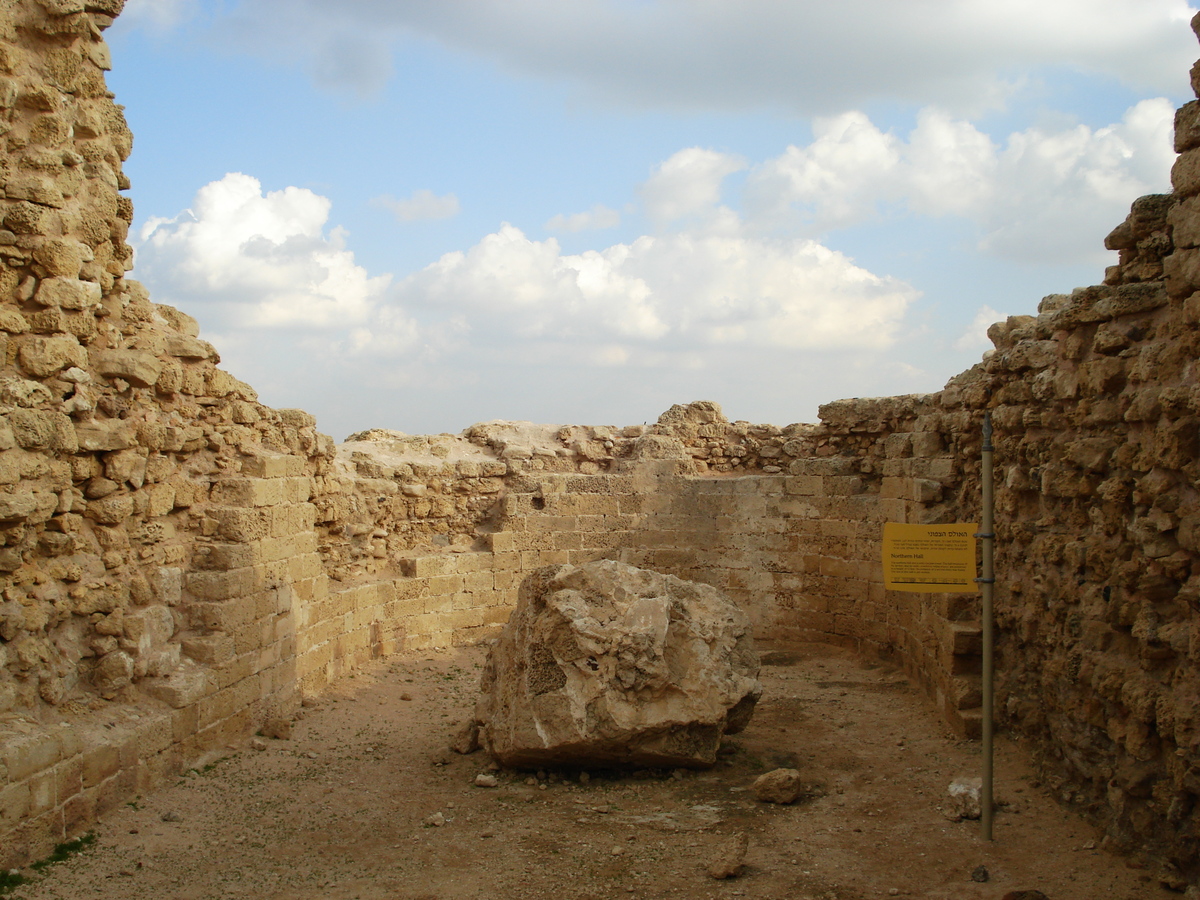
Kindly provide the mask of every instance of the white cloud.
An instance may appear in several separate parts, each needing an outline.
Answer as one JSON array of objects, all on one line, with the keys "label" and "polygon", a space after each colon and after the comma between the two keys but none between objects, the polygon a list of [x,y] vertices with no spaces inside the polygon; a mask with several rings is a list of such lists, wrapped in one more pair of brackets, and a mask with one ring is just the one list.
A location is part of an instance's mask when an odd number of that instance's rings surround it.
[{"label": "white cloud", "polygon": [[953,215],[968,218],[980,227],[980,249],[992,254],[1023,260],[1069,262],[1102,259],[1101,237],[1125,216],[1130,201],[1141,194],[1169,190],[1173,106],[1162,98],[1142,101],[1128,110],[1120,123],[1093,130],[1082,124],[1056,131],[1035,127],[1011,134],[1002,147],[970,123],[936,109],[924,108],[907,140],[879,130],[862,112],[851,112],[815,122],[813,143],[793,147],[755,167],[746,180],[745,201],[749,218],[761,228],[806,225],[817,232],[856,224],[902,205],[911,213],[935,216]]},{"label": "white cloud", "polygon": [[794,0],[743,0],[737,3],[693,3],[686,0],[576,0],[570,3],[499,0],[443,0],[437,3],[380,3],[376,0],[343,0],[339,2],[244,0],[221,33],[259,51],[272,47],[281,58],[309,55],[318,78],[331,57],[342,62],[333,68],[343,80],[358,65],[363,88],[377,87],[384,74],[380,60],[397,42],[416,37],[488,58],[509,71],[575,84],[587,92],[632,105],[696,109],[781,107],[805,114],[828,114],[881,99],[929,103],[961,111],[999,103],[1014,87],[1000,74],[1054,67],[1117,78],[1136,88],[1181,94],[1196,47],[1186,25],[1192,11],[1180,0],[1057,0],[1051,3],[1034,0],[947,0],[937,3],[882,3],[877,0]]},{"label": "white cloud", "polygon": [[982,250],[1006,257],[1039,260],[1102,259],[1101,238],[1127,214],[1130,201],[1141,194],[1170,191],[1169,172],[1174,155],[1171,142],[1174,109],[1170,102],[1162,98],[1142,101],[1126,113],[1121,122],[1093,131],[1082,125],[1056,134],[1034,129],[1012,135],[999,157],[995,201],[975,211],[974,216],[986,230],[980,244]]},{"label": "white cloud", "polygon": [[722,181],[729,175],[745,168],[747,164],[739,157],[707,149],[694,147],[679,151],[657,166],[647,181],[640,186],[639,192],[647,213],[655,222],[668,223],[691,217],[710,214],[720,202]]},{"label": "white cloud", "polygon": [[128,30],[138,28],[159,32],[170,31],[195,15],[198,0],[127,0],[120,15],[118,29]]},{"label": "white cloud", "polygon": [[988,328],[993,324],[1005,318],[1001,313],[985,304],[978,309],[972,321],[962,332],[953,345],[955,349],[960,351],[983,350],[991,348],[992,344],[987,335]]},{"label": "white cloud", "polygon": [[[467,251],[448,254],[397,286],[405,304],[463,312],[482,341],[545,340],[605,345],[604,359],[640,359],[650,344],[659,349],[719,345],[813,349],[883,347],[890,343],[909,303],[918,295],[910,286],[869,273],[844,256],[809,240],[765,240],[743,235],[716,235],[670,232],[575,255],[562,254],[555,240],[533,241],[512,225],[506,225]],[[623,354],[612,349],[623,340]]]},{"label": "white cloud", "polygon": [[366,322],[386,289],[390,276],[369,277],[345,245],[346,234],[338,229],[324,233],[331,201],[308,190],[294,187],[264,193],[258,179],[232,172],[198,190],[192,208],[171,219],[151,219],[141,228],[137,248],[138,275],[153,285],[159,302],[203,305],[217,328],[320,328]]},{"label": "white cloud", "polygon": [[801,207],[801,218],[821,230],[851,224],[870,216],[878,203],[894,194],[894,173],[901,163],[901,144],[894,136],[881,132],[863,113],[852,111],[830,118],[818,118],[813,123],[814,141],[805,147],[791,146],[780,156],[755,168],[746,185],[746,201],[751,216],[774,226],[786,221],[794,205]]},{"label": "white cloud", "polygon": [[560,214],[556,215],[546,222],[545,226],[547,230],[574,233],[590,230],[599,230],[619,226],[621,219],[620,213],[602,204],[597,204],[587,211],[568,215]]},{"label": "white cloud", "polygon": [[844,256],[808,239],[770,239],[750,234],[733,211],[714,205],[727,158],[692,154],[704,164],[688,168],[702,188],[675,177],[659,196],[700,220],[696,227],[673,229],[577,254],[563,253],[556,240],[534,241],[513,225],[504,225],[465,250],[448,254],[393,284],[389,275],[371,276],[356,262],[342,231],[328,228],[330,200],[295,186],[265,193],[257,179],[235,172],[200,189],[191,209],[169,219],[152,219],[139,230],[137,273],[158,301],[177,305],[200,318],[207,337],[217,341],[231,370],[258,386],[267,402],[313,408],[334,431],[379,424],[406,427],[390,409],[409,409],[417,392],[434,417],[439,403],[470,409],[466,394],[494,397],[498,385],[533,378],[521,396],[537,394],[542,404],[562,403],[567,383],[584,390],[589,372],[604,372],[614,395],[651,394],[669,406],[678,372],[702,381],[718,378],[713,366],[731,367],[739,380],[794,365],[793,354],[877,353],[894,343],[907,309],[919,293],[907,284],[872,274]]},{"label": "white cloud", "polygon": [[454,193],[439,196],[427,189],[418,189],[409,198],[397,199],[390,195],[383,195],[373,199],[371,203],[388,209],[400,220],[407,222],[425,220],[432,220],[452,218],[460,212],[460,202]]}]

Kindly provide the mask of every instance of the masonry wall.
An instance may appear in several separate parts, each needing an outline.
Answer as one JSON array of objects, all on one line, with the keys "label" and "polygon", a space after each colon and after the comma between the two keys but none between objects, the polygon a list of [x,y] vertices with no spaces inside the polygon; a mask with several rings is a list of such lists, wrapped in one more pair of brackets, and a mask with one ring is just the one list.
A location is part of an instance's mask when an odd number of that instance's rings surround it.
[{"label": "masonry wall", "polygon": [[1195,805],[1200,792],[1200,492],[1200,391],[1195,364],[1200,344],[1200,103],[1179,111],[1174,194],[1140,199],[1106,243],[1121,255],[1102,285],[1044,299],[1036,316],[1013,317],[989,331],[997,349],[934,395],[839,401],[822,407],[820,424],[780,427],[728,421],[712,402],[672,407],[651,427],[481,423],[459,436],[362,432],[337,449],[305,412],[262,407],[252,389],[219,368],[219,357],[188,315],[155,303],[126,275],[131,208],[121,167],[133,141],[102,80],[109,58],[101,34],[121,8],[120,0],[18,0],[0,8],[0,167],[0,722],[0,865],[33,859],[118,804],[243,737],[364,662],[396,651],[480,642],[503,627],[523,576],[541,566],[612,557],[718,586],[748,611],[761,639],[831,641],[898,660],[962,734],[978,730],[978,604],[976,595],[919,595],[884,591],[879,560],[882,523],[978,521],[980,419],[990,409],[997,429],[998,718],[1029,742],[1061,797],[1104,823],[1112,849],[1148,851],[1169,878],[1195,878],[1200,846]]}]

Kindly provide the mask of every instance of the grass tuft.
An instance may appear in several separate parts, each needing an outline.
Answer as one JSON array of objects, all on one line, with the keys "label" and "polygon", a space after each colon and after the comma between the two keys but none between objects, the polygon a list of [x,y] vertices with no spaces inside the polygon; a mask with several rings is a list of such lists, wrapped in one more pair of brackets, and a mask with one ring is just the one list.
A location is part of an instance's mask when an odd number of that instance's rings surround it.
[{"label": "grass tuft", "polygon": [[95,842],[97,838],[94,832],[88,832],[73,840],[58,844],[51,855],[32,864],[31,868],[38,871],[56,863],[64,861],[73,855],[80,852]]}]

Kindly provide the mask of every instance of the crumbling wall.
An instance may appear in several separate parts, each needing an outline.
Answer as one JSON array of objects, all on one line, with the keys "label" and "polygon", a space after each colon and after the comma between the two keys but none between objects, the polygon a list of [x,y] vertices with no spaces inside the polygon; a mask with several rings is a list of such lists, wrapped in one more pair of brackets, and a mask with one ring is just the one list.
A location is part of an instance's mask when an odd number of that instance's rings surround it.
[{"label": "crumbling wall", "polygon": [[121,0],[15,0],[0,11],[0,447],[0,865],[32,858],[140,790],[146,790],[370,659],[396,651],[480,641],[502,627],[524,574],[544,564],[614,558],[718,586],[746,608],[760,637],[829,640],[898,659],[964,734],[979,728],[978,596],[886,592],[879,555],[883,522],[978,521],[980,422],[989,409],[997,426],[998,718],[1032,745],[1065,802],[1080,804],[1107,826],[1110,847],[1146,850],[1186,871],[1200,855],[1194,803],[1200,792],[1200,500],[1196,457],[1200,447],[1200,125],[1200,102],[1185,105],[1177,118],[1174,194],[1142,198],[1105,243],[1121,255],[1102,285],[1044,299],[1036,316],[1014,316],[989,331],[997,349],[934,395],[836,401],[821,408],[821,423],[781,427],[728,421],[713,402],[673,406],[654,425],[627,427],[485,422],[458,436],[363,432],[336,449],[305,412],[262,407],[251,388],[218,368],[219,357],[186,314],[154,303],[126,274],[132,257],[124,238],[133,214],[121,168],[133,140],[102,79],[109,58],[102,37]]},{"label": "crumbling wall", "polygon": [[0,857],[19,859],[38,853],[141,788],[245,730],[267,706],[287,707],[294,692],[294,592],[314,591],[320,566],[313,529],[310,482],[332,459],[332,446],[305,412],[263,408],[252,389],[216,366],[220,358],[188,315],[152,302],[140,285],[124,278],[133,258],[125,237],[133,214],[121,168],[133,139],[103,80],[110,58],[101,34],[121,9],[121,0],[18,0],[0,8],[0,334],[0,814]]}]

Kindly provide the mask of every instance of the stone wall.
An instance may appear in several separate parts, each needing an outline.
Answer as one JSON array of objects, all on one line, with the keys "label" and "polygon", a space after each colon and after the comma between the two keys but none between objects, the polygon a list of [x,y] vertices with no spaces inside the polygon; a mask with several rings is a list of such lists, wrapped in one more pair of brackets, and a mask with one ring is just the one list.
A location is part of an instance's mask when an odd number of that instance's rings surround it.
[{"label": "stone wall", "polygon": [[1193,877],[1200,844],[1194,807],[1200,791],[1200,565],[1200,387],[1195,366],[1200,346],[1200,104],[1179,110],[1174,194],[1140,199],[1105,244],[1121,254],[1102,285],[1044,299],[1036,316],[1014,316],[989,331],[997,349],[937,394],[827,403],[818,424],[780,427],[728,421],[712,402],[675,406],[649,428],[484,422],[459,435],[413,436],[373,429],[336,448],[301,410],[270,410],[226,371],[189,316],[153,302],[127,275],[131,208],[121,167],[132,139],[102,80],[109,59],[102,37],[121,0],[16,0],[0,8],[0,224],[0,865],[34,858],[118,804],[226,746],[368,660],[403,649],[446,647],[492,637],[506,620],[522,576],[543,564],[613,558],[719,586],[748,611],[761,638],[831,641],[898,660],[962,734],[979,726],[979,608],[975,594],[920,595],[885,591],[880,561],[882,523],[978,521],[980,419],[990,409],[997,428],[998,718],[1030,743],[1058,792],[1106,825],[1112,849],[1144,851]]},{"label": "stone wall", "polygon": [[21,858],[36,854],[206,750],[245,733],[267,708],[288,709],[295,695],[295,598],[315,594],[321,568],[313,529],[312,482],[332,462],[333,448],[306,413],[261,407],[252,389],[218,368],[219,356],[187,314],[152,303],[142,286],[124,277],[133,257],[124,239],[133,214],[121,168],[133,139],[103,80],[110,58],[101,34],[121,8],[121,0],[25,0],[0,7],[0,225],[0,704],[0,857]]}]

